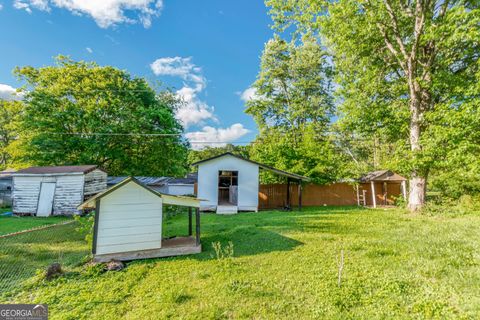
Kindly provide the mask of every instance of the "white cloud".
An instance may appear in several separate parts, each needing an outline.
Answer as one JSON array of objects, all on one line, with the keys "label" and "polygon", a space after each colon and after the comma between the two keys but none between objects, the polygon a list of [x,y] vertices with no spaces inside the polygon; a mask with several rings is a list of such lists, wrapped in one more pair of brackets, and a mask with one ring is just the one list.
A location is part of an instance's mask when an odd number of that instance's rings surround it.
[{"label": "white cloud", "polygon": [[175,93],[184,103],[177,111],[176,116],[182,123],[185,127],[195,124],[202,123],[207,120],[217,121],[214,112],[214,108],[210,106],[198,97],[206,87],[207,82],[202,73],[202,69],[194,64],[191,57],[175,57],[166,57],[155,60],[150,66],[154,74],[158,76],[169,76],[178,77],[185,81],[184,86]]},{"label": "white cloud", "polygon": [[92,52],[93,54],[93,51],[90,47],[86,47],[86,51],[91,54]]},{"label": "white cloud", "polygon": [[190,57],[185,58],[176,56],[178,57],[170,57],[160,58],[154,61],[150,66],[154,74],[158,76],[176,76],[188,81],[193,81],[197,85],[201,85],[203,90],[206,84],[205,78],[202,76],[201,72],[202,72],[201,68],[192,63],[192,58]]},{"label": "white cloud", "polygon": [[207,146],[213,146],[217,147],[224,146],[229,142],[233,142],[250,132],[250,130],[246,129],[241,123],[236,123],[227,128],[216,128],[209,126],[203,127],[202,131],[190,132],[185,135],[188,140],[192,142],[192,148],[197,150],[203,148]]},{"label": "white cloud", "polygon": [[185,86],[176,92],[177,97],[178,97],[183,101],[183,105],[177,110],[176,114],[176,118],[181,121],[184,126],[187,127],[194,124],[198,124],[203,122],[207,120],[212,120],[217,121],[217,120],[214,114],[214,108],[210,106],[206,103],[198,98],[198,94],[200,91],[196,88]]},{"label": "white cloud", "polygon": [[22,100],[23,98],[23,94],[16,91],[16,89],[8,85],[4,84],[0,84],[0,100]]},{"label": "white cloud", "polygon": [[14,8],[25,10],[30,13],[35,9],[45,11],[49,11],[51,6],[66,9],[77,15],[87,15],[94,19],[98,26],[102,28],[106,28],[123,23],[136,23],[140,22],[145,28],[149,28],[152,22],[152,18],[159,16],[163,8],[163,0],[14,0]]},{"label": "white cloud", "polygon": [[14,8],[18,9],[22,9],[28,12],[28,13],[32,13],[32,8],[37,9],[43,11],[50,11],[49,5],[48,4],[48,0],[15,0],[13,4]]},{"label": "white cloud", "polygon": [[3,5],[1,3],[0,5],[0,10],[2,10],[3,9]]},{"label": "white cloud", "polygon": [[241,99],[242,100],[246,102],[254,99],[258,98],[257,93],[257,89],[252,87],[249,88],[244,91],[238,93]]}]

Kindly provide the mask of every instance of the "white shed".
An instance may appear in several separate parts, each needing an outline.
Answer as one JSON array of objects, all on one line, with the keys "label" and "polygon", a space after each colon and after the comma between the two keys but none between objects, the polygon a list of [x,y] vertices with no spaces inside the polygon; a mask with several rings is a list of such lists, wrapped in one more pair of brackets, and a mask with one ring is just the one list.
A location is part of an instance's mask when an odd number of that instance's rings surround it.
[{"label": "white shed", "polygon": [[94,165],[85,165],[81,166],[64,166],[32,167],[18,171],[13,174],[13,212],[16,214],[41,216],[60,215],[68,215],[80,213],[77,208],[82,202],[100,192],[105,191],[107,184],[107,173]]},{"label": "white shed", "polygon": [[[162,194],[143,184],[133,177],[129,177],[116,185],[88,200],[81,205],[78,209],[95,209],[94,233],[92,251],[95,261],[104,262],[112,260],[128,260],[181,255],[197,253],[201,252],[200,237],[200,227],[199,200],[193,197],[175,196]],[[166,239],[162,238],[163,204],[189,207],[189,233],[187,237],[177,237]],[[196,208],[196,237],[192,236],[192,208]]]},{"label": "white shed", "polygon": [[204,211],[215,211],[218,213],[236,213],[239,211],[258,211],[259,193],[259,170],[264,169],[287,178],[288,185],[292,181],[296,181],[300,183],[309,179],[299,175],[287,172],[229,153],[225,153],[220,155],[194,163],[193,165],[198,167],[198,177],[197,196],[202,199],[200,208]]}]

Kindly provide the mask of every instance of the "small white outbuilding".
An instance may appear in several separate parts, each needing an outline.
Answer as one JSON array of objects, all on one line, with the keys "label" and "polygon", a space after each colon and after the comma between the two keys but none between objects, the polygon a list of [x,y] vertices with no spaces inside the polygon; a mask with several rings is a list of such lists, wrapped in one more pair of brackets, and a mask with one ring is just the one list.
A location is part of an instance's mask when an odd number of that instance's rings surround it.
[{"label": "small white outbuilding", "polygon": [[[83,203],[78,209],[95,209],[94,231],[92,249],[95,262],[106,262],[112,260],[129,260],[201,253],[200,234],[200,227],[199,200],[193,197],[177,196],[162,194],[143,184],[133,177],[126,179]],[[189,208],[189,217],[188,236],[163,239],[162,235],[163,205],[175,205]],[[194,238],[192,227],[192,208],[195,208],[195,224],[196,230]]]},{"label": "small white outbuilding", "polygon": [[[303,176],[281,170],[229,153],[225,153],[220,155],[191,164],[198,167],[198,177],[197,196],[202,199],[200,207],[202,211],[216,211],[217,213],[230,214],[240,211],[258,211],[259,195],[259,175],[260,169],[266,170],[287,178],[287,206],[290,207],[290,200],[289,187],[291,180],[300,184],[304,181],[310,180]],[[298,196],[301,198],[301,188]]]},{"label": "small white outbuilding", "polygon": [[24,215],[46,216],[55,215],[70,215],[79,213],[77,208],[82,202],[100,192],[106,190],[107,184],[107,173],[100,169],[94,165],[83,165],[81,166],[60,166],[32,167],[20,170],[12,174],[13,180],[13,189],[12,193],[13,203],[13,213]]}]

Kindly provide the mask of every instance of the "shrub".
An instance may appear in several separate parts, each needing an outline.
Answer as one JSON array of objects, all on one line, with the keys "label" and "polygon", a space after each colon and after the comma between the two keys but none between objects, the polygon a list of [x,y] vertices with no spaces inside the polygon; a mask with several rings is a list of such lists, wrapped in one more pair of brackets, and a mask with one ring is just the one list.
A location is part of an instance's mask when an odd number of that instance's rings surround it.
[{"label": "shrub", "polygon": [[90,246],[92,245],[93,239],[93,232],[95,217],[95,213],[96,212],[92,211],[87,214],[83,216],[76,216],[74,217],[78,224],[76,231],[83,235],[85,235],[85,240],[88,244]]}]

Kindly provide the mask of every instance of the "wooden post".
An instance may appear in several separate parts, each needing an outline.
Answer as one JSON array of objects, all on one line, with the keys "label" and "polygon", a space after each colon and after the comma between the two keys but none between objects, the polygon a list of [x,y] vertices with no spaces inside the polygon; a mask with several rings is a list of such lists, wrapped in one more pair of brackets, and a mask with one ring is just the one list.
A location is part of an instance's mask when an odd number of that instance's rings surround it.
[{"label": "wooden post", "polygon": [[402,194],[405,201],[407,200],[406,182],[407,181],[403,181],[401,182]]},{"label": "wooden post", "polygon": [[356,188],[357,201],[357,205],[360,206],[359,190],[359,185],[357,183]]},{"label": "wooden post", "polygon": [[195,211],[196,219],[196,245],[199,246],[200,244],[200,212],[199,208],[196,208],[196,213]]},{"label": "wooden post", "polygon": [[384,191],[383,189],[384,193],[383,192],[384,199],[384,205],[387,205],[388,203],[388,184],[389,183],[385,182],[383,184]]},{"label": "wooden post", "polygon": [[192,227],[192,207],[189,207],[188,210],[188,217],[189,221],[188,230],[188,235],[191,236],[192,236],[193,232]]},{"label": "wooden post", "polygon": [[298,199],[299,211],[303,210],[302,209],[302,184],[301,180],[298,180]]},{"label": "wooden post", "polygon": [[375,186],[375,182],[373,181],[371,181],[372,198],[373,207],[376,208],[376,199]]},{"label": "wooden post", "polygon": [[290,197],[290,178],[287,178],[287,205],[286,205],[288,210],[289,209],[291,208]]}]

